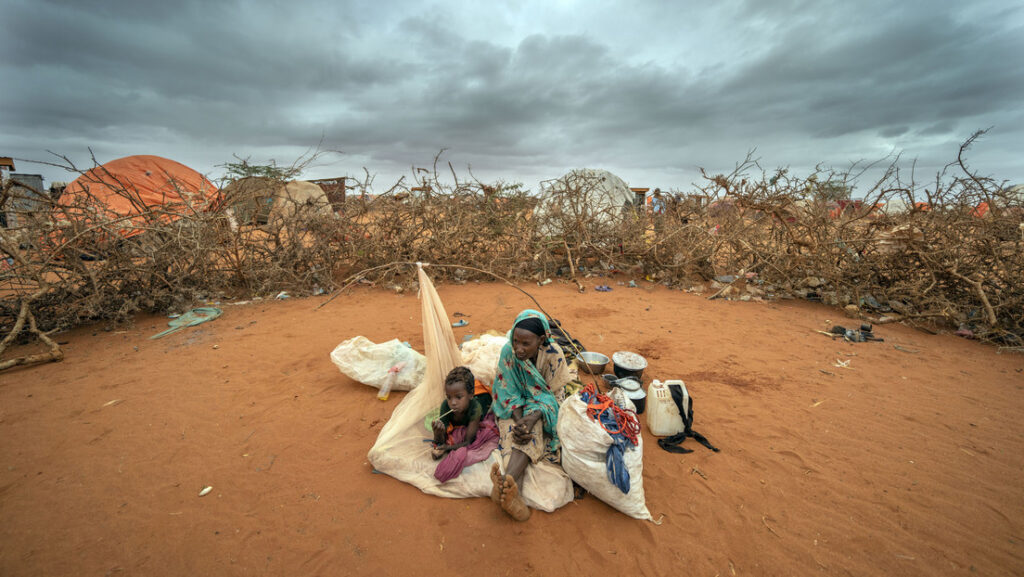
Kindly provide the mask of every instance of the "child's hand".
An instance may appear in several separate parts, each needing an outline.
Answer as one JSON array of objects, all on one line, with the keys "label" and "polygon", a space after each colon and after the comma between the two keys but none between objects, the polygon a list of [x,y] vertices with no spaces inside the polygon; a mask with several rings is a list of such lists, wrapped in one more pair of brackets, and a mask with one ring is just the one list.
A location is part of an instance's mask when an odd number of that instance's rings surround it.
[{"label": "child's hand", "polygon": [[445,433],[446,428],[443,422],[438,419],[433,421],[432,425],[432,429],[435,434],[440,433]]}]

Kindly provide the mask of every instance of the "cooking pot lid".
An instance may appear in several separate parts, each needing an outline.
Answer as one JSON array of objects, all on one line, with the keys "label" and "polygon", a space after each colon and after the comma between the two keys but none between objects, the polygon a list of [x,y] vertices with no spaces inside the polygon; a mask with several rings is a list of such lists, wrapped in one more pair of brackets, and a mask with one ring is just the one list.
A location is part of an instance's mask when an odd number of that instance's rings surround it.
[{"label": "cooking pot lid", "polygon": [[637,392],[642,390],[641,385],[637,380],[629,377],[619,379],[616,383],[617,386],[621,388],[626,392],[630,394]]}]

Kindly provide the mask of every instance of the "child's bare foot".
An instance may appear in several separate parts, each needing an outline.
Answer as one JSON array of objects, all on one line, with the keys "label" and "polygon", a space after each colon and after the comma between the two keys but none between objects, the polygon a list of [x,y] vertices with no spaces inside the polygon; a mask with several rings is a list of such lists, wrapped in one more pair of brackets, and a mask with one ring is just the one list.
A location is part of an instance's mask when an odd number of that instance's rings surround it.
[{"label": "child's bare foot", "polygon": [[446,452],[445,450],[438,447],[436,447],[431,450],[431,455],[434,460],[438,460],[444,456]]},{"label": "child's bare foot", "polygon": [[498,463],[494,463],[491,469],[490,475],[493,486],[490,496],[491,500],[496,504],[500,505],[502,488],[504,483],[504,479],[500,472],[500,468]]},{"label": "child's bare foot", "polygon": [[511,476],[506,476],[506,478],[501,495],[501,506],[504,511],[515,520],[520,522],[528,520],[532,514],[531,510],[522,499],[517,486],[514,480]]}]

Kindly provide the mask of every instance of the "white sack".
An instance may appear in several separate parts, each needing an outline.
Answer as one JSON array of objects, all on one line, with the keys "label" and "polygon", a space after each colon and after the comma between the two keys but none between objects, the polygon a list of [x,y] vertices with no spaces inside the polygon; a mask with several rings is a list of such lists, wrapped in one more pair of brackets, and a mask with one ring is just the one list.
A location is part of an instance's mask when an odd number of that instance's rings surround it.
[{"label": "white sack", "polygon": [[484,334],[462,344],[461,351],[464,364],[468,366],[476,378],[490,387],[495,378],[499,358],[502,347],[508,342],[507,336]]},{"label": "white sack", "polygon": [[[394,375],[391,390],[407,391],[413,389],[422,381],[426,367],[426,357],[396,339],[377,344],[362,336],[356,336],[339,344],[331,353],[331,360],[342,373],[356,381],[379,389],[388,382],[389,376]],[[393,373],[388,371],[394,367],[402,367]]]},{"label": "white sack", "polygon": [[[616,509],[636,519],[653,520],[646,506],[643,485],[643,442],[642,435],[638,435],[638,443],[636,447],[624,451],[624,463],[630,475],[630,493],[624,493],[607,478],[606,453],[613,439],[599,424],[587,415],[586,404],[577,393],[567,398],[560,407],[557,430],[562,446],[562,466],[571,478],[594,496]],[[612,394],[615,402],[624,408],[633,409],[632,402],[623,395],[614,395],[615,389]]]}]

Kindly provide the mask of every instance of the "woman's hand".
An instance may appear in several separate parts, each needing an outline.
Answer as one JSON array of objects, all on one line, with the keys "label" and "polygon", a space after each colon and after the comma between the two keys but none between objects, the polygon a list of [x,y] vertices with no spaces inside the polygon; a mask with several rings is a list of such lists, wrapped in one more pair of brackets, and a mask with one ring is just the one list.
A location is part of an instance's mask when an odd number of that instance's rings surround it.
[{"label": "woman's hand", "polygon": [[521,445],[529,443],[533,438],[533,428],[542,415],[538,412],[534,412],[526,415],[519,419],[513,429],[513,441]]}]

